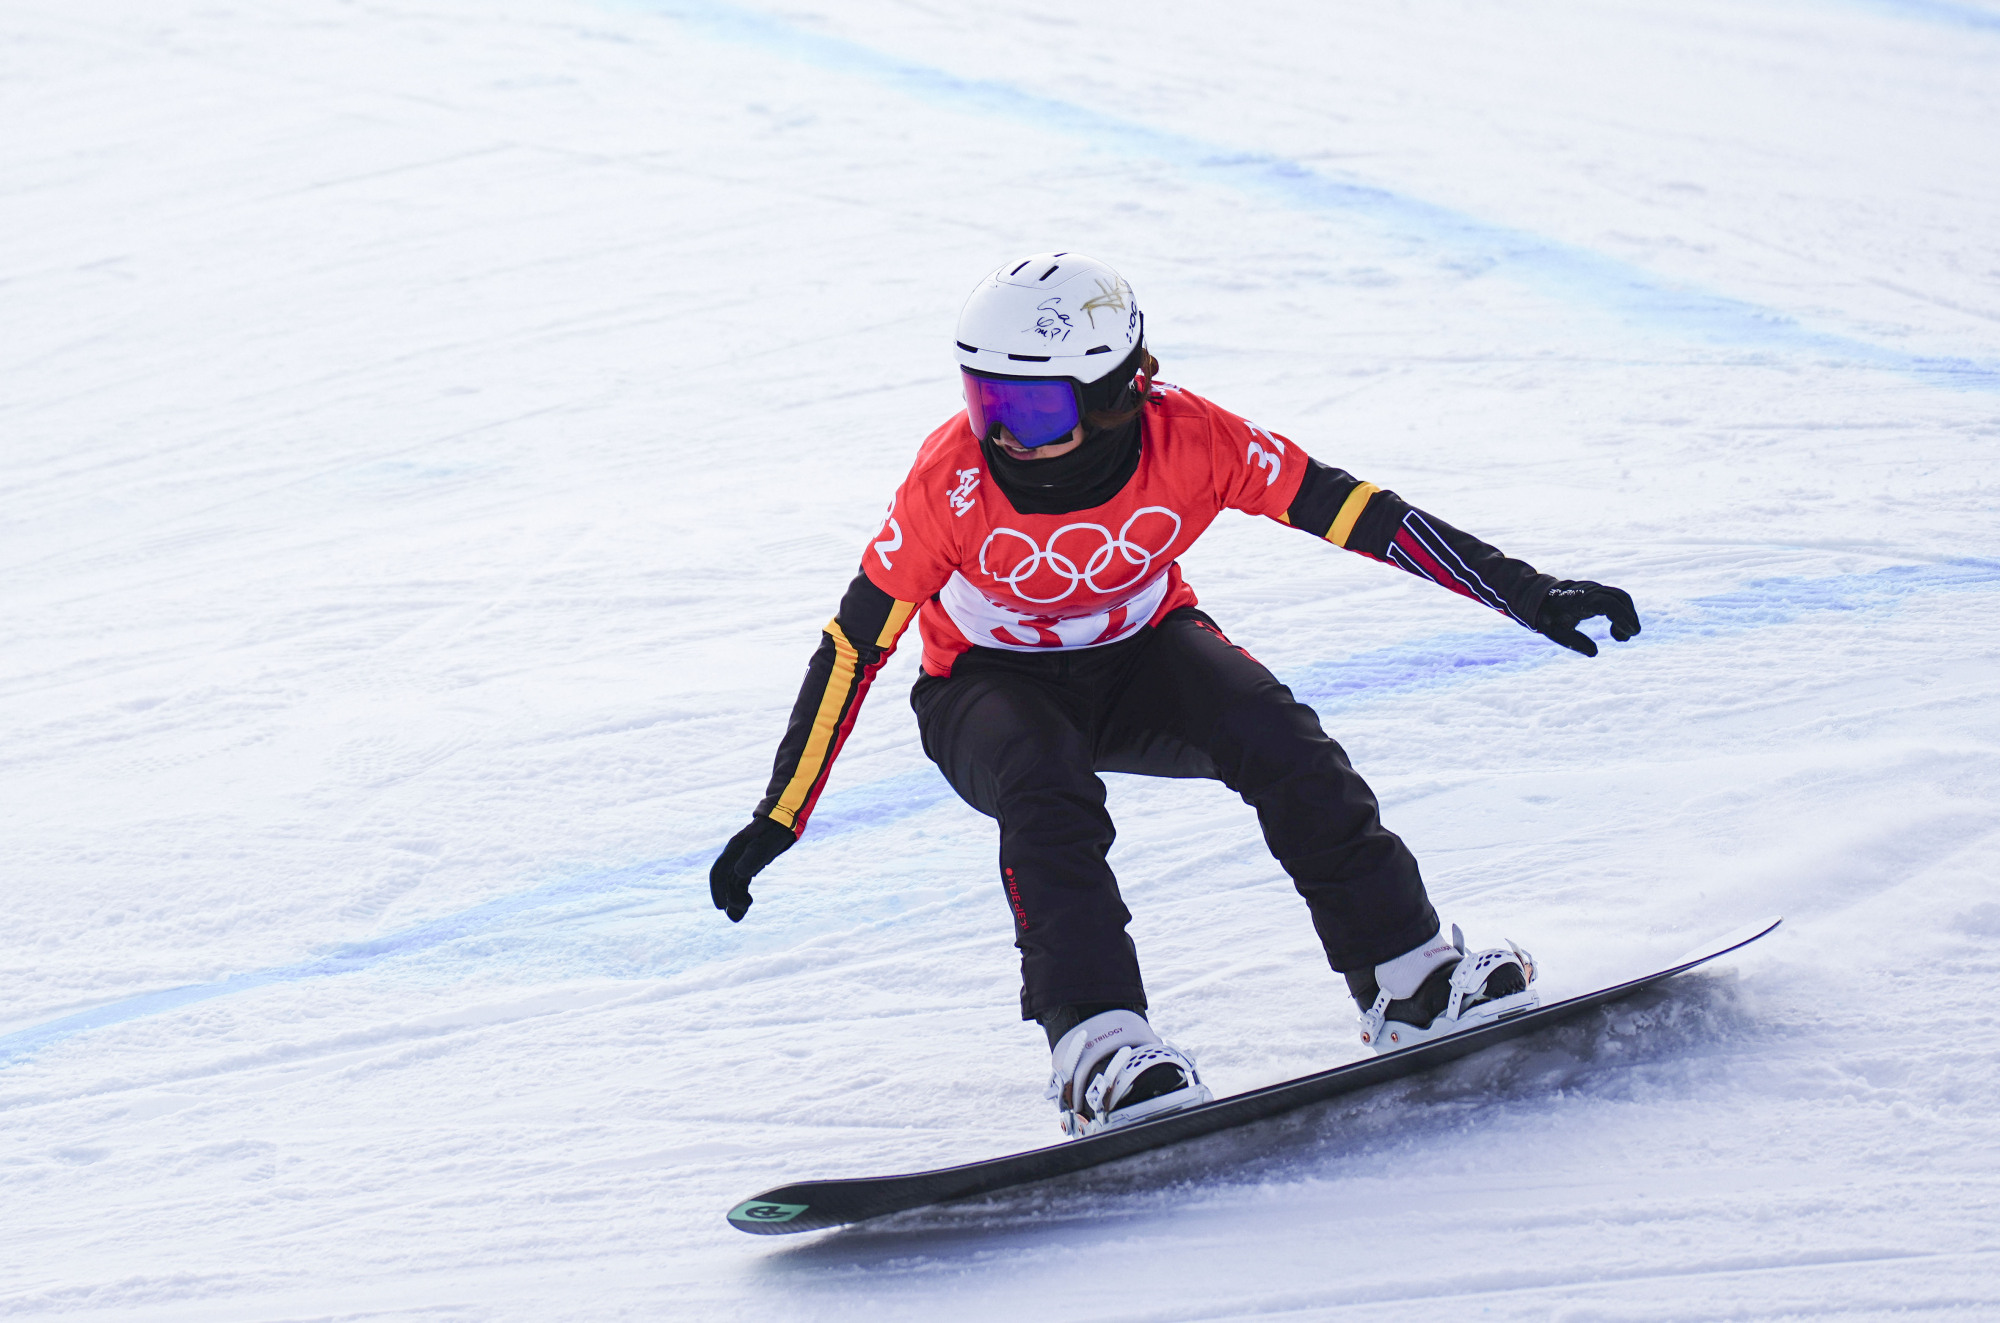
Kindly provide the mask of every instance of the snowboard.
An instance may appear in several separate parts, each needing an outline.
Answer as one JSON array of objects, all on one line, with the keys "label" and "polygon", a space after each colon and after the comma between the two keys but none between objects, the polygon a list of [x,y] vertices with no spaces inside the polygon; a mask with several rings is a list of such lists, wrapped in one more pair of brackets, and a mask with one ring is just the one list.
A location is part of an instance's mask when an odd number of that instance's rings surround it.
[{"label": "snowboard", "polygon": [[1049,1179],[1264,1119],[1357,1090],[1415,1074],[1549,1026],[1671,978],[1745,946],[1777,929],[1782,919],[1775,917],[1739,929],[1639,977],[1538,1007],[1528,1008],[1464,1032],[1055,1145],[944,1169],[877,1177],[805,1181],[771,1189],[730,1209],[729,1224],[750,1234],[771,1235],[813,1231]]}]

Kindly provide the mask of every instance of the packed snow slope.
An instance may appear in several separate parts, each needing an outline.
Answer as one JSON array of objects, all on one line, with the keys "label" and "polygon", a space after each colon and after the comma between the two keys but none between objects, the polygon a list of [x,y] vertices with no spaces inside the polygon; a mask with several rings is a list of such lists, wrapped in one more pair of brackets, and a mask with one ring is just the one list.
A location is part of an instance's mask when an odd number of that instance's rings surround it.
[{"label": "packed snow slope", "polygon": [[[2000,9],[1990,4],[1759,0],[932,6],[905,0],[12,1],[0,15],[0,523],[5,942],[0,948],[0,1317],[124,1320],[770,1318],[1989,1318],[2000,1316],[2000,896]],[[992,825],[955,801],[916,747],[910,648],[884,673],[807,838],[767,872],[740,927],[709,907],[706,864],[758,798],[802,667],[918,441],[958,407],[947,339],[963,293],[1004,258],[1051,248],[1107,258],[1136,285],[1165,374],[1547,570],[1629,588],[1646,632],[1588,662],[1440,590],[1262,521],[1225,519],[1186,563],[1205,607],[1321,711],[1415,849],[1446,920],[1529,946],[1560,996],[1778,911],[1780,934],[1667,993],[1413,1082],[1053,1186],[788,1242],[743,1237],[722,1213],[770,1184],[961,1162],[1056,1139],[1040,1033],[1021,1023]],[[1229,1093],[1358,1056],[1351,1009],[1245,807],[1217,785],[1112,779],[1119,868],[1160,1025]]]}]

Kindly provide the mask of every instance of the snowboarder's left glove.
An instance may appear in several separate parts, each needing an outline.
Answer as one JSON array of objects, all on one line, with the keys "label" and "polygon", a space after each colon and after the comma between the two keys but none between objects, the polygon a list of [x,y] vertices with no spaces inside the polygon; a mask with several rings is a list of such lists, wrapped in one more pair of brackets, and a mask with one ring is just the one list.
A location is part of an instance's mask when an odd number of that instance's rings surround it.
[{"label": "snowboarder's left glove", "polygon": [[1623,590],[1589,581],[1558,581],[1548,592],[1538,611],[1535,626],[1537,632],[1588,657],[1594,657],[1598,650],[1594,641],[1576,629],[1577,624],[1588,618],[1603,616],[1609,620],[1611,637],[1622,643],[1641,633],[1641,624],[1631,597]]},{"label": "snowboarder's left glove", "polygon": [[740,922],[753,902],[748,881],[797,840],[791,831],[769,818],[759,816],[729,840],[712,867],[710,878],[714,907],[725,911],[732,922]]}]

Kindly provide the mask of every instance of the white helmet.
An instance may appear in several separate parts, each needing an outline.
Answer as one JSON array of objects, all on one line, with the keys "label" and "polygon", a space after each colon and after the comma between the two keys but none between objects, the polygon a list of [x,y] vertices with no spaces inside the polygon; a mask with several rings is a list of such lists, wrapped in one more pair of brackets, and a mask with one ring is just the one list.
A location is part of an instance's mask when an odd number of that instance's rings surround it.
[{"label": "white helmet", "polygon": [[1100,380],[1143,345],[1143,318],[1129,284],[1107,264],[1079,253],[1058,252],[1035,255],[997,269],[976,287],[961,310],[956,333],[957,360],[963,368],[1002,376],[1065,377],[1084,385]]}]

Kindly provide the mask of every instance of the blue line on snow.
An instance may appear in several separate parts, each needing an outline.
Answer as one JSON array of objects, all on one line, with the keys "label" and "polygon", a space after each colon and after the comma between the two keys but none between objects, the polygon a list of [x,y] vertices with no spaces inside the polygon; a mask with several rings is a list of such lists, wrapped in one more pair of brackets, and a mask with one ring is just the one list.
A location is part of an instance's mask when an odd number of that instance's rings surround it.
[{"label": "blue line on snow", "polygon": [[1602,306],[1640,323],[1703,342],[1818,355],[1962,388],[2000,390],[2000,363],[1915,355],[1845,336],[1810,330],[1784,313],[1687,285],[1672,284],[1638,266],[1535,234],[1484,221],[1354,179],[1328,175],[1281,156],[1238,149],[1134,122],[996,81],[966,78],[715,0],[604,0],[671,17],[714,37],[754,45],[821,68],[868,77],[917,99],[976,114],[1025,123],[1084,139],[1094,145],[1162,160],[1212,181],[1269,196],[1304,211],[1358,215],[1396,233],[1453,252],[1452,265],[1470,273],[1499,268],[1560,297]]},{"label": "blue line on snow", "polygon": [[[1820,578],[1782,577],[1750,580],[1729,591],[1693,599],[1677,609],[1645,611],[1643,641],[1659,644],[1785,624],[1807,613],[1863,610],[1891,605],[1915,593],[2000,588],[2000,559],[1965,558],[1924,565],[1891,566],[1880,571]],[[1324,713],[1358,705],[1395,694],[1459,684],[1540,667],[1570,657],[1535,634],[1517,630],[1452,633],[1292,669],[1283,677],[1300,698]]]},{"label": "blue line on snow", "polygon": [[[270,985],[357,972],[393,959],[411,956],[501,928],[505,920],[594,898],[683,885],[688,877],[704,875],[716,852],[714,846],[622,868],[586,873],[504,897],[379,938],[336,946],[322,954],[291,964],[235,975],[220,980],[145,993],[0,1036],[0,1068],[48,1045],[83,1032],[167,1012],[194,1003]],[[879,827],[930,808],[945,797],[943,783],[927,771],[868,782],[828,797],[813,818],[814,837],[826,838]]]},{"label": "blue line on snow", "polygon": [[[40,1049],[83,1032],[172,1011],[187,1005],[265,986],[355,972],[499,929],[507,919],[576,902],[643,891],[692,891],[713,859],[713,845],[641,864],[564,879],[372,940],[345,944],[305,960],[205,983],[142,994],[0,1036],[0,1067],[17,1062]],[[1895,566],[1868,574],[1753,580],[1729,591],[1691,600],[1679,611],[1653,613],[1643,638],[1653,643],[1782,625],[1812,612],[1876,610],[1918,594],[2000,588],[2000,559],[1957,559],[1934,564]],[[1300,668],[1287,677],[1298,696],[1324,712],[1396,694],[1451,685],[1546,665],[1567,654],[1526,631],[1445,635]],[[830,792],[813,819],[816,839],[880,828],[951,799],[942,779],[927,770]],[[706,895],[693,902],[705,909]]]},{"label": "blue line on snow", "polygon": [[1953,3],[1948,0],[1857,0],[1866,7],[1896,15],[1942,24],[2000,33],[2000,14],[1965,4]]},{"label": "blue line on snow", "polygon": [[134,996],[0,1037],[0,1065],[11,1063],[45,1046],[78,1033],[160,1013],[213,998],[275,984],[336,975],[364,969],[388,959],[425,950],[493,927],[499,920],[558,903],[631,885],[640,879],[683,872],[708,861],[709,852],[698,851],[630,868],[564,880],[479,905],[378,939],[341,945],[320,955],[296,963],[233,976],[220,980]]}]

